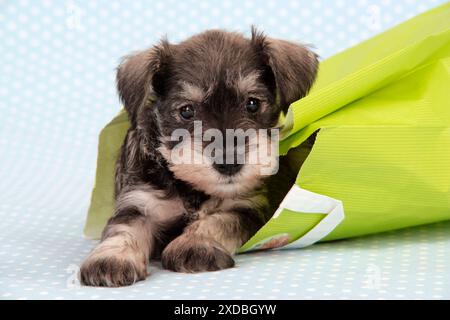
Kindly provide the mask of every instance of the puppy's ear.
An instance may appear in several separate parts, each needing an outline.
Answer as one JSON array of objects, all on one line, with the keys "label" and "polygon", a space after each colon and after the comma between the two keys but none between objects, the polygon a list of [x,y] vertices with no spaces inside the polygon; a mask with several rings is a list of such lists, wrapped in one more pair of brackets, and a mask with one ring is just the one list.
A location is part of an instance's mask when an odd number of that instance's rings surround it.
[{"label": "puppy's ear", "polygon": [[282,40],[268,38],[261,32],[252,27],[252,44],[256,49],[264,64],[270,67],[275,79],[275,83],[280,100],[280,105],[285,112],[291,103],[305,96],[308,92],[316,77],[318,66],[318,56],[305,46],[291,42]]},{"label": "puppy's ear", "polygon": [[127,111],[133,120],[136,113],[140,106],[151,96],[159,96],[164,95],[166,86],[165,83],[165,75],[171,55],[171,46],[165,38],[157,45],[149,49],[125,57],[117,69],[117,77],[116,75],[117,88],[120,98],[123,102]]}]

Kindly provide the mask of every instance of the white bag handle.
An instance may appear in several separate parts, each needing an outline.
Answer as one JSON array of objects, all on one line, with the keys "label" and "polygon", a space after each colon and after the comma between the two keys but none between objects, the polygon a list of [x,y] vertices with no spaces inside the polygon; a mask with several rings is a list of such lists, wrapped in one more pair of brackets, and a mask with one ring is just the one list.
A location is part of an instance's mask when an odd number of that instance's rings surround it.
[{"label": "white bag handle", "polygon": [[286,195],[279,207],[273,216],[273,218],[277,218],[284,209],[305,214],[312,213],[321,213],[326,215],[317,225],[304,235],[298,239],[282,248],[302,248],[313,244],[324,238],[342,222],[345,216],[342,201],[303,189],[295,184]]}]

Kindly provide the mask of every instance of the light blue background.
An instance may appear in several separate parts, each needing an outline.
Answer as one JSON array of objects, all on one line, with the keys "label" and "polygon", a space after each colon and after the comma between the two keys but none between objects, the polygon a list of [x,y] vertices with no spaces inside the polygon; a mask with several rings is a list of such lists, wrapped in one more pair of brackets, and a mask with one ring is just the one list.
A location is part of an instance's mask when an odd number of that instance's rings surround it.
[{"label": "light blue background", "polygon": [[318,245],[302,250],[242,255],[237,258],[238,268],[217,273],[182,275],[163,271],[155,264],[150,278],[132,287],[121,289],[101,289],[72,287],[73,273],[95,242],[82,239],[82,230],[94,177],[98,132],[120,109],[114,86],[115,69],[120,57],[132,51],[150,46],[165,34],[174,42],[205,29],[218,27],[249,33],[250,25],[254,24],[271,36],[314,44],[323,59],[445,1],[429,0],[285,1],[64,1],[0,0],[0,298],[235,298],[450,298],[450,223],[444,223],[346,241]]}]

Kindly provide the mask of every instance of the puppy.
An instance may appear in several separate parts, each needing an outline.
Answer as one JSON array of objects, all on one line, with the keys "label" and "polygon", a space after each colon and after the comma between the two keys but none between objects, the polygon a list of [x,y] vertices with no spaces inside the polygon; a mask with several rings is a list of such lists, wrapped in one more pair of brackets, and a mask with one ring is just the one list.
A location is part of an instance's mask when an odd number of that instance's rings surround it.
[{"label": "puppy", "polygon": [[[146,278],[149,258],[161,258],[163,268],[185,273],[220,270],[234,266],[233,255],[271,216],[267,200],[261,163],[250,163],[247,156],[243,163],[235,161],[238,155],[236,139],[205,156],[206,143],[194,137],[195,130],[205,133],[210,129],[223,134],[229,129],[256,130],[275,128],[281,112],[285,112],[290,104],[305,95],[315,79],[318,64],[317,56],[304,46],[285,41],[268,38],[252,27],[251,39],[247,39],[240,34],[218,30],[210,30],[194,36],[178,44],[171,44],[166,40],[151,48],[126,57],[117,70],[117,88],[131,122],[117,162],[115,181],[116,209],[103,231],[101,243],[93,250],[81,266],[80,279],[84,285],[116,287],[129,285]],[[274,146],[269,133],[263,140],[247,136],[240,145],[253,146],[255,151],[264,143]],[[194,139],[194,146],[171,139],[174,131],[182,129]],[[174,160],[175,150],[183,155],[191,153],[200,156],[201,161],[182,162]],[[233,161],[220,161],[230,156]],[[246,150],[243,154],[248,156],[252,151]]]}]

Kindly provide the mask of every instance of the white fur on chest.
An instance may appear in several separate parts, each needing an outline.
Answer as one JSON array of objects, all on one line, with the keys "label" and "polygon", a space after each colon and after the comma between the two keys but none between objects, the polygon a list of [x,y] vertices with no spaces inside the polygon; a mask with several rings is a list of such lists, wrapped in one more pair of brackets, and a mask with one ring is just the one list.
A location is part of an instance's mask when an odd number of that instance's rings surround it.
[{"label": "white fur on chest", "polygon": [[160,223],[164,223],[166,221],[175,219],[175,218],[184,214],[186,210],[182,201],[178,197],[166,198],[163,191],[153,189],[151,186],[143,185],[124,193],[117,199],[117,210],[119,211],[127,207],[135,207],[143,214]]},{"label": "white fur on chest", "polygon": [[223,199],[214,197],[204,202],[200,208],[198,212],[199,214],[199,218],[212,214],[222,212],[229,212],[236,208],[244,208],[255,209],[263,206],[267,204],[267,198],[262,194],[257,194],[250,197],[236,197]]},{"label": "white fur on chest", "polygon": [[[117,201],[117,210],[119,211],[128,207],[135,207],[143,214],[147,216],[152,220],[159,223],[163,223],[167,221],[172,221],[178,217],[181,217],[186,211],[183,201],[178,197],[166,198],[163,191],[154,189],[150,186],[143,185],[131,190],[123,193]],[[258,208],[267,204],[267,198],[262,194],[256,194],[249,197],[235,197],[222,199],[217,197],[212,197],[203,203],[197,212],[199,219],[212,214],[223,212],[229,212],[236,208],[246,208],[253,209]]]}]

